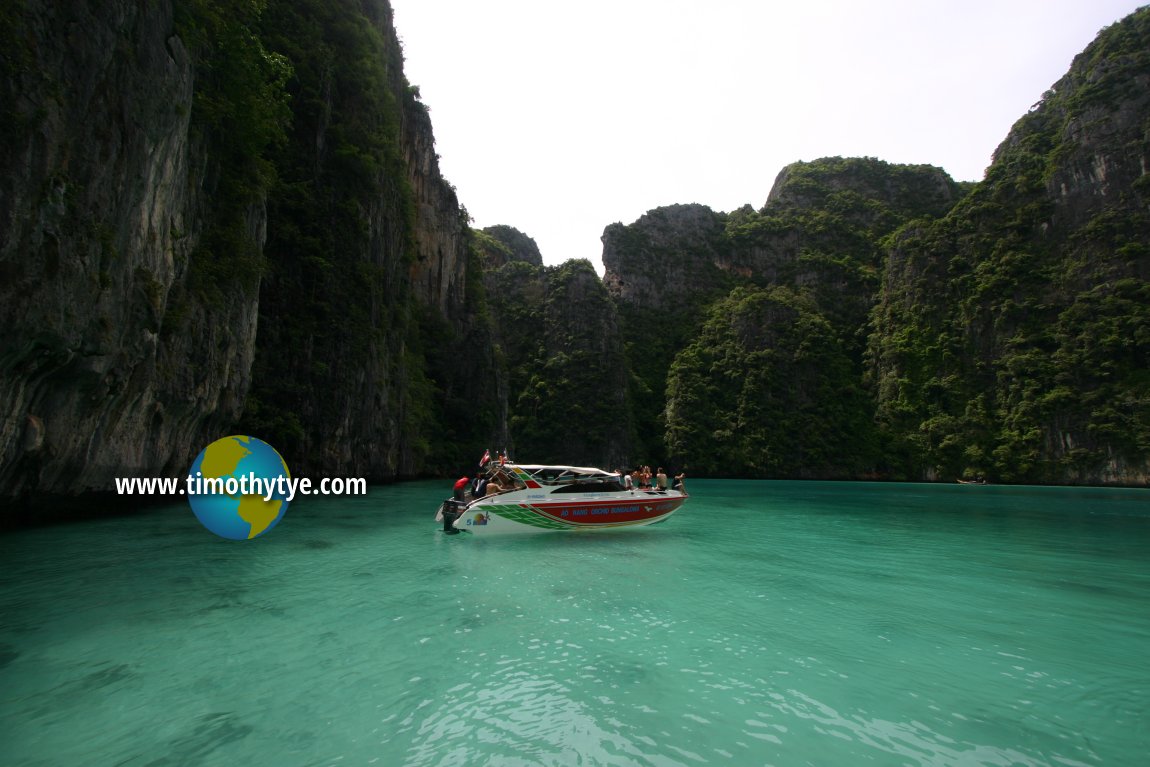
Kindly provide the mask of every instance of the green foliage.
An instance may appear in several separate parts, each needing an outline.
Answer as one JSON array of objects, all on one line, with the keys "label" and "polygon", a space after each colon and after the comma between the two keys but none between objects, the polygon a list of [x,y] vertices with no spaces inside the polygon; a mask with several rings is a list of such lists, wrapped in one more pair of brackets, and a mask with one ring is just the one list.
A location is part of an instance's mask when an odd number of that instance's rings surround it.
[{"label": "green foliage", "polygon": [[673,458],[694,473],[725,476],[778,477],[855,477],[875,462],[875,438],[866,399],[856,371],[829,322],[818,311],[814,301],[785,287],[765,289],[739,288],[712,307],[700,336],[674,359],[668,379],[667,442]]},{"label": "green foliage", "polygon": [[[619,308],[634,376],[628,391],[641,434],[654,434],[657,438],[637,441],[639,452],[670,463],[661,435],[674,433],[677,426],[664,420],[669,393],[668,369],[676,354],[696,341],[704,318],[736,285],[789,286],[830,326],[836,347],[846,359],[859,388],[870,312],[878,292],[885,238],[912,218],[942,216],[966,192],[936,167],[894,165],[870,158],[831,158],[789,166],[780,176],[766,206],[759,212],[748,205],[725,215],[717,215],[713,232],[704,216],[694,216],[701,230],[682,237],[669,236],[657,226],[659,216],[679,216],[679,223],[665,228],[677,233],[684,225],[683,205],[651,212],[633,226],[611,225],[605,235],[615,250],[632,262],[651,264],[649,279],[659,285],[662,272],[688,273],[692,289],[669,306],[654,308],[624,305]],[[814,474],[842,476],[850,472],[869,474],[860,461],[834,456],[803,470]],[[724,466],[746,465],[759,474],[783,475],[781,466],[734,455]],[[877,461],[872,444],[857,452]],[[713,431],[712,439],[721,439],[724,429]],[[705,443],[695,439],[690,442],[702,450]],[[714,264],[726,263],[724,272]]]},{"label": "green foliage", "polygon": [[626,441],[629,425],[625,396],[627,364],[618,334],[615,309],[591,263],[577,259],[556,267],[537,267],[525,261],[510,261],[489,275],[491,312],[498,320],[498,335],[508,367],[509,421],[515,455],[543,462],[608,464],[622,459],[618,452]]},{"label": "green foliage", "polygon": [[670,364],[679,352],[698,335],[708,303],[686,302],[681,306],[660,310],[623,305],[619,307],[620,325],[630,372],[627,382],[627,399],[634,427],[630,438],[636,463],[670,465],[671,461],[665,441],[666,422],[667,382]]},{"label": "green foliage", "polygon": [[1061,312],[1053,332],[1053,339],[1058,344],[1052,359],[1056,372],[1053,378],[1054,387],[1046,393],[1044,404],[1053,419],[1068,423],[1079,417],[1077,432],[1088,435],[1085,446],[1103,444],[1124,455],[1145,455],[1150,453],[1150,359],[1150,282],[1126,277],[1116,282],[1096,286],[1079,294],[1071,305]]},{"label": "green foliage", "polygon": [[267,2],[255,0],[186,0],[177,6],[177,27],[194,58],[196,67],[196,85],[193,108],[193,123],[212,143],[214,148],[228,153],[228,160],[240,162],[240,172],[250,174],[249,183],[254,186],[263,181],[272,168],[263,156],[266,149],[282,144],[292,114],[285,85],[293,73],[290,62],[283,55],[267,50],[256,31]]},{"label": "green foliage", "polygon": [[490,251],[496,258],[486,260],[495,268],[509,260],[521,260],[538,266],[542,266],[542,257],[538,247],[534,240],[522,232],[512,227],[504,225],[489,226],[475,234],[480,237],[485,249]]},{"label": "green foliage", "polygon": [[203,183],[209,187],[210,212],[198,248],[191,256],[191,283],[194,291],[217,304],[224,295],[237,289],[253,293],[265,266],[248,224],[251,207],[261,202],[275,176],[269,154],[284,143],[292,116],[286,84],[294,72],[287,58],[266,48],[257,31],[266,4],[255,0],[187,0],[177,5],[177,29],[194,58],[196,83],[192,113],[192,128],[208,148],[212,164]]},{"label": "green foliage", "polygon": [[[1150,220],[1134,179],[1145,173],[1127,151],[1143,134],[1147,98],[1128,84],[1150,76],[1150,12],[1143,11],[1108,29],[1076,60],[1071,72],[1019,121],[998,151],[985,179],[943,219],[908,226],[892,239],[868,352],[879,421],[889,440],[896,474],[942,478],[980,473],[1011,482],[1088,481],[1104,476],[1114,464],[1141,465],[1150,458],[1148,346],[1150,285],[1147,261]],[[1104,163],[1106,178],[1088,178]]]},{"label": "green foliage", "polygon": [[499,412],[496,402],[501,375],[499,358],[493,349],[493,330],[485,296],[479,252],[473,247],[469,254],[467,307],[469,312],[466,335],[460,338],[455,328],[433,307],[425,306],[418,314],[420,325],[407,346],[425,360],[425,382],[422,401],[414,399],[413,406],[425,408],[418,412],[419,436],[425,444],[427,452],[423,465],[425,471],[450,474],[472,465],[482,448],[492,446],[492,439],[500,433]]},{"label": "green foliage", "polygon": [[[271,4],[258,16],[258,40],[269,58],[290,61],[291,124],[285,139],[270,156],[275,181],[268,190],[267,270],[261,287],[259,333],[246,424],[272,438],[288,452],[305,455],[330,441],[330,431],[358,413],[372,412],[389,439],[408,448],[401,471],[415,471],[427,463],[438,431],[440,390],[430,377],[426,350],[435,330],[424,322],[405,275],[413,256],[414,202],[400,145],[401,107],[394,93],[398,52],[367,17],[323,0],[301,0],[288,4]],[[285,420],[278,414],[294,411],[299,416]]]},{"label": "green foliage", "polygon": [[19,107],[20,90],[24,83],[24,78],[33,73],[34,49],[27,31],[27,0],[11,0],[0,5],[0,139],[4,146],[21,146],[34,123]]},{"label": "green foliage", "polygon": [[472,230],[471,234],[475,248],[485,262],[492,264],[494,269],[512,259],[512,250],[508,245],[483,230]]}]

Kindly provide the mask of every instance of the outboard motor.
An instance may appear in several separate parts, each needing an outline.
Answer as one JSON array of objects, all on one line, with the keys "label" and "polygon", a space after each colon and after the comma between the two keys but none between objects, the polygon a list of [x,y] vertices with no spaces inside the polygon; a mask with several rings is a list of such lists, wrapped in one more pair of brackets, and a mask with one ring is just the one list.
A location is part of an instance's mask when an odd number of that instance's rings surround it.
[{"label": "outboard motor", "polygon": [[443,531],[448,534],[458,534],[460,531],[453,526],[454,521],[460,516],[466,504],[462,504],[454,499],[448,499],[443,502],[441,509],[443,518]]}]

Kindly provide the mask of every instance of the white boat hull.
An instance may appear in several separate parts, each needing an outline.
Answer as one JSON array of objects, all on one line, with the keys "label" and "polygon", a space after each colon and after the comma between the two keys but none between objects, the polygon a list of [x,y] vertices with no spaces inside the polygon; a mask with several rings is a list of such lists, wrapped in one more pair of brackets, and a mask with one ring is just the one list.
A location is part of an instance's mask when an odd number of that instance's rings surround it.
[{"label": "white boat hull", "polygon": [[543,493],[522,490],[473,501],[453,524],[456,529],[480,535],[523,534],[564,531],[572,532],[613,530],[650,525],[664,521],[683,504],[687,496],[677,491],[653,491],[637,490],[558,499],[548,497]]}]

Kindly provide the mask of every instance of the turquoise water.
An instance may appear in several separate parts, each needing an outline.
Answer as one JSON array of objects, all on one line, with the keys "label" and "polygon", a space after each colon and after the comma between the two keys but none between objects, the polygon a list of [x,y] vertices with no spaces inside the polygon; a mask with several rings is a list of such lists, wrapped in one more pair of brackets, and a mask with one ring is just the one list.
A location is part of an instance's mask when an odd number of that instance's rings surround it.
[{"label": "turquoise water", "polygon": [[443,535],[431,518],[448,485],[420,482],[373,489],[370,497],[296,501],[276,530],[250,543],[221,540],[200,527],[184,503],[139,516],[25,531],[0,537],[0,765],[1143,765],[1150,750],[1150,491],[819,483],[692,481],[690,502],[665,524],[617,533],[493,539]]}]

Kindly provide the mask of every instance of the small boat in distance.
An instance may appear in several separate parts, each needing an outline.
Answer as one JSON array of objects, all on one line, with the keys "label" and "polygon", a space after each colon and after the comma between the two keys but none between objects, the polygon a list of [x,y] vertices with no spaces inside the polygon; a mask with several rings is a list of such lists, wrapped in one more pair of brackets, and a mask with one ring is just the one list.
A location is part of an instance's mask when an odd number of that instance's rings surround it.
[{"label": "small boat in distance", "polygon": [[664,521],[689,498],[684,489],[629,489],[624,486],[621,475],[596,468],[491,462],[488,466],[488,474],[501,490],[469,501],[447,500],[441,509],[453,508],[458,517],[452,522],[454,529],[482,535],[532,533],[554,531],[610,530],[649,525]]}]

